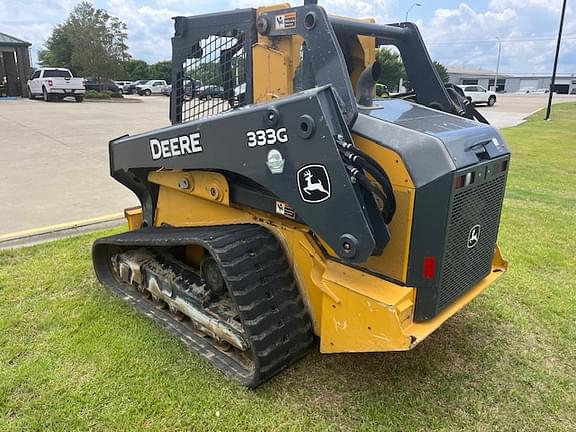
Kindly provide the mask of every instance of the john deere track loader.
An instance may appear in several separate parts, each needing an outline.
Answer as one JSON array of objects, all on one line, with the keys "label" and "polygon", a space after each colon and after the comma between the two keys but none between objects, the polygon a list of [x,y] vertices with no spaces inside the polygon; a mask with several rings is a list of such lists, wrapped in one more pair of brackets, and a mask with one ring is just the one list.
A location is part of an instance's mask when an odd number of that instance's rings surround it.
[{"label": "john deere track loader", "polygon": [[[157,322],[222,371],[250,388],[259,385],[304,355],[317,337],[322,353],[401,351],[413,348],[501,276],[507,268],[496,243],[510,154],[498,131],[487,124],[465,99],[441,83],[415,24],[376,25],[373,21],[332,17],[310,1],[299,8],[286,4],[175,19],[172,65],[171,126],[135,136],[123,136],[110,142],[111,175],[137,195],[142,207],[125,210],[130,231],[95,241],[92,258],[98,278],[134,307]],[[394,46],[400,51],[413,91],[376,100],[374,86],[381,72],[374,58],[377,46]]]}]

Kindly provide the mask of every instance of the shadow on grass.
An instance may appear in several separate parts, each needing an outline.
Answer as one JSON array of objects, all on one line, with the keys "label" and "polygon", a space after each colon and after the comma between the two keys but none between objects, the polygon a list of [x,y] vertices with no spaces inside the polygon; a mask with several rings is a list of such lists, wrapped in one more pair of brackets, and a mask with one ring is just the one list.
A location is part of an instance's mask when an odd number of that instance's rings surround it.
[{"label": "shadow on grass", "polygon": [[[376,428],[385,425],[395,430],[428,430],[450,426],[470,430],[470,424],[482,425],[481,429],[507,425],[511,430],[533,426],[536,430],[552,421],[558,408],[563,405],[562,390],[569,392],[570,380],[543,359],[541,346],[536,345],[511,323],[495,316],[490,310],[490,300],[478,299],[478,303],[459,313],[413,350],[406,352],[324,355],[313,353],[289,370],[256,391],[258,396],[269,401],[285,398],[311,413],[318,411],[334,418],[341,428]],[[555,389],[551,383],[562,383]]]}]

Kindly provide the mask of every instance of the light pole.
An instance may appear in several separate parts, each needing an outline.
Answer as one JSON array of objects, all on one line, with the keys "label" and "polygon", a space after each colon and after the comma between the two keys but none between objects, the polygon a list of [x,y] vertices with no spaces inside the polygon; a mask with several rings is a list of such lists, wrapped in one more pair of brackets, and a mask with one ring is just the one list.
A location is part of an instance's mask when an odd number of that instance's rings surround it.
[{"label": "light pole", "polygon": [[494,87],[494,91],[497,92],[497,90],[498,82],[497,84],[498,79],[500,62],[501,54],[501,41],[499,37],[496,37],[498,43],[498,47],[497,62],[495,78]]},{"label": "light pole", "polygon": [[552,96],[555,88],[555,81],[558,61],[561,42],[561,39],[566,8],[567,0],[564,0],[561,15],[558,37],[552,76],[549,93],[549,96],[545,120],[549,120],[550,116],[552,100]]},{"label": "light pole", "polygon": [[409,21],[408,20],[408,16],[411,10],[416,6],[419,6],[417,7],[423,6],[419,3],[413,3],[410,7],[406,12],[405,17],[405,22]]}]

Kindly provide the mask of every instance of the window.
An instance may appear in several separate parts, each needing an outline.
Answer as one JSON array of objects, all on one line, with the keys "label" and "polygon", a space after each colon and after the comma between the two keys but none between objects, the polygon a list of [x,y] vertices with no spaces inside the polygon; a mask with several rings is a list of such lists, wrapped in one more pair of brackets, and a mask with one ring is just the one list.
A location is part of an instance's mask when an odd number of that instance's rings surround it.
[{"label": "window", "polygon": [[45,69],[43,77],[46,78],[71,78],[71,75],[69,71],[65,70],[49,69]]},{"label": "window", "polygon": [[40,74],[40,72],[42,71],[38,70],[33,73],[35,74],[33,74],[31,79],[35,79],[39,78]]},{"label": "window", "polygon": [[462,85],[477,85],[478,83],[478,79],[462,79]]},{"label": "window", "polygon": [[469,86],[465,88],[465,91],[468,92],[477,92],[479,91],[478,87],[474,86]]},{"label": "window", "polygon": [[[502,79],[498,78],[496,91],[499,92],[504,92],[505,90],[506,79],[504,78]],[[494,90],[494,79],[490,79],[489,82],[488,87],[490,90]]]}]

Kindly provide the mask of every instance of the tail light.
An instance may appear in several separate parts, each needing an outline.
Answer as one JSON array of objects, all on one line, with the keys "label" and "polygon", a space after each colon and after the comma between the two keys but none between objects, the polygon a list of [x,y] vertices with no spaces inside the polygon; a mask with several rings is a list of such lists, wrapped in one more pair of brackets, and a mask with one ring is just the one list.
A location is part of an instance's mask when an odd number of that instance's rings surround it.
[{"label": "tail light", "polygon": [[48,86],[53,86],[53,81],[52,80],[48,80]]},{"label": "tail light", "polygon": [[436,272],[436,261],[434,256],[425,256],[423,262],[423,275],[424,279],[434,279]]},{"label": "tail light", "polygon": [[468,186],[473,183],[474,183],[475,179],[475,173],[473,172],[467,172],[469,173],[456,177],[456,181],[455,188],[458,189]]}]

